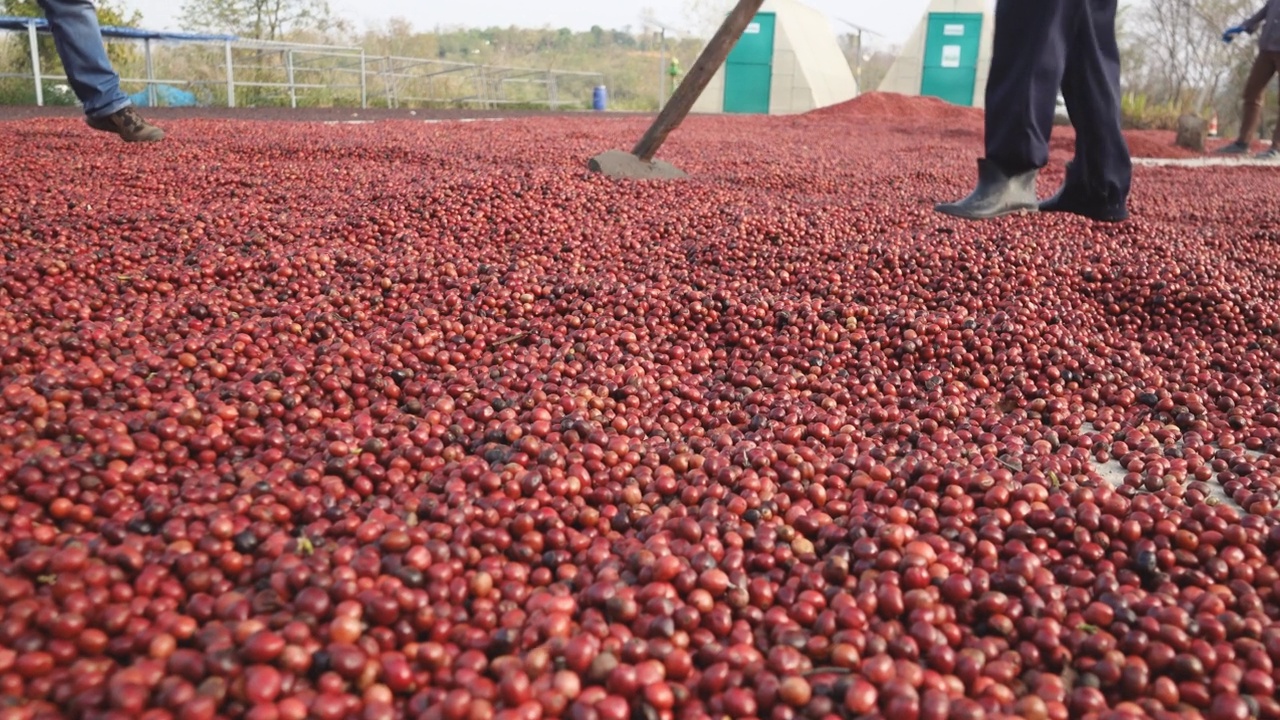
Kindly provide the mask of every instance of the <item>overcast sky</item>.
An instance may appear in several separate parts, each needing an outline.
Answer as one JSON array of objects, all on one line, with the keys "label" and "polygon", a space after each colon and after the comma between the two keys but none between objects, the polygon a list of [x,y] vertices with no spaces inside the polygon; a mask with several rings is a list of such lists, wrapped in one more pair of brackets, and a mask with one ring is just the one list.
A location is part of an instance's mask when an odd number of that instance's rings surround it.
[{"label": "overcast sky", "polygon": [[[351,21],[361,30],[396,16],[408,19],[415,28],[426,30],[437,25],[483,27],[493,26],[562,27],[584,30],[596,24],[611,30],[629,25],[638,30],[642,9],[652,8],[657,19],[666,24],[681,26],[687,23],[687,0],[467,0],[460,2],[437,0],[330,0],[333,11]],[[886,36],[879,42],[898,43],[905,41],[928,4],[928,0],[807,0],[806,4],[825,13],[830,19],[836,32],[848,31],[841,19],[863,26]],[[124,0],[142,12],[144,26],[151,29],[180,30],[176,19],[183,0]]]}]

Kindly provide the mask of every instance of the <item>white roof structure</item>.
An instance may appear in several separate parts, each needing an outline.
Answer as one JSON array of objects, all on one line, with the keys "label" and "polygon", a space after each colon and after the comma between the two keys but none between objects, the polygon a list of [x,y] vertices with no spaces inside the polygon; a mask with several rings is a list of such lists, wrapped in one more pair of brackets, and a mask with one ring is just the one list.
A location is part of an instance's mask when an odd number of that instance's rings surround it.
[{"label": "white roof structure", "polygon": [[[800,113],[850,100],[858,94],[857,83],[831,24],[824,14],[796,0],[766,0],[753,22],[725,63],[711,79],[692,109],[696,113],[752,112],[774,114]],[[754,58],[743,51],[754,49]]]},{"label": "white roof structure", "polygon": [[932,0],[915,29],[877,89],[882,92],[890,92],[908,95],[933,95],[957,104],[982,108],[991,59],[994,28],[994,10],[992,0]]}]

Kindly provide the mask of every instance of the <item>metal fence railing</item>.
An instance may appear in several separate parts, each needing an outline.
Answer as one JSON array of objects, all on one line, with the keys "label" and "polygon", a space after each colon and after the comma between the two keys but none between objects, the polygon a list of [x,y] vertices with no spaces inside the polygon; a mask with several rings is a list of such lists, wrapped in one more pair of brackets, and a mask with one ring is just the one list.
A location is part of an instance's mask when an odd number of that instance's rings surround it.
[{"label": "metal fence railing", "polygon": [[466,104],[486,108],[514,105],[544,105],[551,108],[589,104],[593,87],[602,83],[603,77],[600,73],[534,69],[393,56],[383,56],[370,61],[374,64],[368,78],[378,86],[374,92],[390,108],[445,104]]},{"label": "metal fence railing", "polygon": [[[499,66],[396,56],[369,56],[361,47],[244,40],[233,36],[149,31],[130,28],[103,27],[103,35],[126,92],[134,93],[135,102],[151,106],[173,104],[237,107],[459,107],[489,109],[514,106],[559,109],[591,107],[593,88],[605,82],[601,73]],[[41,66],[57,60],[49,57],[47,22],[37,18],[0,17],[0,104],[69,102],[64,77]]]}]

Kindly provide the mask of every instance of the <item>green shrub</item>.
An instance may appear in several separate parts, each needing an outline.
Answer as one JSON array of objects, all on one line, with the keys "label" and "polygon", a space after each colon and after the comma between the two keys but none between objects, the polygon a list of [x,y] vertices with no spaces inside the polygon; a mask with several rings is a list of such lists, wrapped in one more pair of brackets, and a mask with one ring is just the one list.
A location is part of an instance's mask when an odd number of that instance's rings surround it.
[{"label": "green shrub", "polygon": [[[37,105],[37,100],[32,80],[23,78],[0,78],[0,105]],[[45,106],[60,106],[65,107],[78,105],[78,101],[70,89],[62,83],[50,80],[42,81],[43,101]]]},{"label": "green shrub", "polygon": [[1121,103],[1122,126],[1131,129],[1176,130],[1178,118],[1185,112],[1183,105],[1172,102],[1158,103],[1150,102],[1146,94],[1130,92],[1122,96]]}]

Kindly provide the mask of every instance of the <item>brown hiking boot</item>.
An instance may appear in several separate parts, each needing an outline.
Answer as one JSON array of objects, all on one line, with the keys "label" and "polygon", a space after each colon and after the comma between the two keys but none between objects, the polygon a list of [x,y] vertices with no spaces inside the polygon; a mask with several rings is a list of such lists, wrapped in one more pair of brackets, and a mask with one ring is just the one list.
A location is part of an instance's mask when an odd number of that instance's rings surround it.
[{"label": "brown hiking boot", "polygon": [[146,122],[133,107],[129,106],[107,116],[99,118],[86,117],[86,123],[93,129],[117,134],[127,142],[152,142],[162,140],[165,136],[164,131],[157,127]]}]

